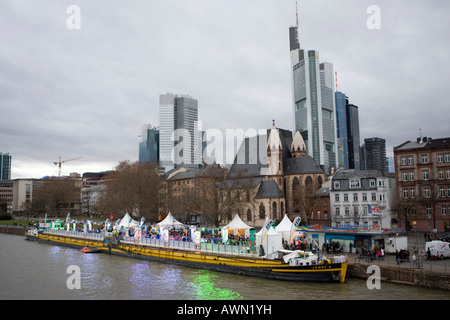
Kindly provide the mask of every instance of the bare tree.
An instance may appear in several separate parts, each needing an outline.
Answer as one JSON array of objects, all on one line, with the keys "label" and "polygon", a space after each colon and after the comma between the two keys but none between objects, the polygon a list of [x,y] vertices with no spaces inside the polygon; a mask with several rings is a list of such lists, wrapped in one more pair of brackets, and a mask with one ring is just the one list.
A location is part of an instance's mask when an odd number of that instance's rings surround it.
[{"label": "bare tree", "polygon": [[233,213],[240,211],[240,209],[249,204],[250,200],[247,196],[247,185],[246,178],[240,180],[238,176],[231,179],[227,176],[228,170],[217,165],[212,165],[197,171],[194,186],[184,189],[182,195],[178,197],[177,203],[172,203],[172,210],[178,210],[193,214],[198,214],[202,216],[217,227],[224,221],[229,220]]},{"label": "bare tree", "polygon": [[107,214],[112,213],[116,216],[123,216],[126,212],[138,218],[145,217],[147,221],[157,221],[158,212],[159,190],[159,179],[155,168],[152,164],[126,161],[121,161],[115,169],[115,170],[108,174],[106,181],[106,190],[99,199],[97,210],[101,211]]},{"label": "bare tree", "polygon": [[294,212],[301,214],[302,221],[304,221],[309,225],[309,219],[315,207],[317,207],[320,203],[320,197],[317,197],[315,193],[316,193],[320,186],[316,186],[313,182],[309,176],[305,179],[305,183],[301,183],[299,182],[293,186],[293,206]]},{"label": "bare tree", "polygon": [[56,177],[54,178],[45,178],[42,182],[34,191],[33,202],[32,200],[31,209],[32,213],[41,215],[47,213],[53,216],[67,215],[67,213],[77,214],[80,212],[75,212],[75,204],[81,204],[81,180],[77,179]]}]

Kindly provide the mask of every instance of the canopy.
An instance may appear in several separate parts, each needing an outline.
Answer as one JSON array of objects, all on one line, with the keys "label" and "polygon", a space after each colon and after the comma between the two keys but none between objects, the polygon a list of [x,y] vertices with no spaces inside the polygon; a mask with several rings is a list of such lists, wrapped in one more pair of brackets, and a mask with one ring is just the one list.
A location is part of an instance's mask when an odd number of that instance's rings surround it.
[{"label": "canopy", "polygon": [[139,222],[135,220],[133,220],[131,216],[127,213],[125,215],[120,221],[118,225],[118,229],[120,229],[122,227],[126,228],[137,227],[139,226]]},{"label": "canopy", "polygon": [[174,218],[170,212],[169,213],[164,220],[158,223],[157,222],[157,226],[162,227],[169,227],[173,226],[180,227],[184,226],[184,224],[178,221]]},{"label": "canopy", "polygon": [[256,238],[256,239],[255,243],[258,248],[261,244],[262,245],[264,249],[264,254],[266,255],[283,249],[282,240],[282,235],[272,227],[268,230],[264,228],[262,228],[259,232],[255,234]]},{"label": "canopy", "polygon": [[248,236],[249,234],[249,229],[253,227],[251,227],[249,226],[242,221],[238,214],[236,214],[233,220],[227,225],[221,228],[224,229],[232,229],[234,233],[234,234],[238,234],[238,230],[245,230],[245,235]]},{"label": "canopy", "polygon": [[287,215],[285,215],[281,222],[275,227],[275,230],[281,233],[283,239],[287,241],[288,241],[290,237],[292,232],[294,231],[293,224],[290,220]]}]

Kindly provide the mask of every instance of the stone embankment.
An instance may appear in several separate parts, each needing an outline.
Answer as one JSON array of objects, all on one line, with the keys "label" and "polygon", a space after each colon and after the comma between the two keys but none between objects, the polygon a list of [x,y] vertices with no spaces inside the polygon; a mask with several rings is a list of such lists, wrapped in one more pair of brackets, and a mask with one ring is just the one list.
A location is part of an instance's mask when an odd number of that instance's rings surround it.
[{"label": "stone embankment", "polygon": [[435,268],[429,268],[429,264],[422,263],[421,267],[410,267],[410,265],[398,265],[380,262],[374,262],[373,264],[366,262],[361,263],[356,260],[358,259],[349,259],[350,261],[347,273],[347,277],[352,278],[367,279],[374,274],[373,271],[366,269],[371,265],[375,265],[379,267],[380,273],[379,273],[381,282],[389,282],[401,284],[405,284],[436,289],[450,290],[450,269],[434,267]]},{"label": "stone embankment", "polygon": [[0,233],[5,233],[9,234],[22,235],[24,236],[26,232],[26,228],[25,227],[21,227],[8,225],[4,225],[0,226]]}]

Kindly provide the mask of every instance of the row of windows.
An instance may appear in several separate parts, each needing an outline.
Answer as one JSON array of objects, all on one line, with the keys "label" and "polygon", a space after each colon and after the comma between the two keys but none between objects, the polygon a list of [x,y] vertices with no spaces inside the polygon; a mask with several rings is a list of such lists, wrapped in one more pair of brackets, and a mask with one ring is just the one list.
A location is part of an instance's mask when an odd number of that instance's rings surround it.
[{"label": "row of windows", "polygon": [[[355,180],[350,180],[350,188],[353,189],[360,189],[361,187],[361,183],[360,179],[353,179]],[[372,188],[376,188],[377,186],[377,180],[373,179],[370,179],[369,182],[369,187]],[[341,186],[341,182],[339,181],[334,181],[333,183],[333,187],[335,190],[339,190]],[[378,187],[386,187],[385,180],[378,180]]]},{"label": "row of windows", "polygon": [[[353,198],[354,203],[355,202],[359,201],[360,196],[357,192],[352,194]],[[341,200],[341,194],[337,193],[334,196],[335,203],[336,202],[340,202]],[[343,197],[343,202],[349,202],[349,195],[348,193],[344,193],[342,199]],[[368,200],[368,194],[366,193],[362,193],[362,197],[361,197],[363,202],[367,202]],[[369,201],[377,201],[377,193],[371,193],[370,196],[371,196],[371,200]],[[379,194],[378,199],[380,201],[385,201],[385,194]]]},{"label": "row of windows", "polygon": [[[443,215],[445,215],[450,214],[450,205],[442,205],[436,207],[437,213],[439,213],[439,212]],[[425,213],[427,216],[431,216],[432,214],[432,208],[430,205],[426,205],[428,206],[425,206]],[[413,207],[408,209],[408,215],[412,215],[415,216],[417,213],[415,208]]]},{"label": "row of windows", "polygon": [[353,213],[356,216],[367,216],[368,214],[368,210],[367,206],[362,207],[362,210],[360,210],[360,208],[356,206],[354,207],[352,207],[352,212],[351,212],[350,207],[346,207],[341,210],[343,208],[336,207],[335,210],[335,215],[338,216],[350,216],[350,213]]},{"label": "row of windows", "polygon": [[[402,181],[414,181],[415,179],[415,175],[414,171],[403,171],[402,174]],[[450,169],[446,169],[448,170],[439,170],[438,173],[438,179],[442,180],[446,179],[450,179]],[[423,169],[422,172],[422,179],[425,180],[429,180],[430,178],[430,173],[429,169]]]},{"label": "row of windows", "polygon": [[[438,153],[436,158],[437,162],[437,163],[450,162],[450,153]],[[407,156],[402,156],[400,157],[401,163],[401,165],[413,165],[414,163],[414,157],[413,155],[409,155]],[[420,154],[420,163],[425,164],[429,163],[429,155],[427,154]]]},{"label": "row of windows", "polygon": [[[403,197],[404,199],[409,198],[416,198],[416,193],[415,188],[403,188]],[[450,197],[450,186],[446,187],[440,187],[439,192],[439,197],[443,198],[446,197]],[[431,198],[431,188],[429,187],[424,187],[423,190],[423,197],[426,198]]]}]

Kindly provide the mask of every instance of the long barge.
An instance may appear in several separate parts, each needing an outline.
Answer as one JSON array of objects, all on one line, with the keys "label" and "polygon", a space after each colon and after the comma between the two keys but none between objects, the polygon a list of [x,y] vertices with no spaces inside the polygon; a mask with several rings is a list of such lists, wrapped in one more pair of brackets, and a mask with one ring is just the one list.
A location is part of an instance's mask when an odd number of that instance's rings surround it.
[{"label": "long barge", "polygon": [[142,259],[167,263],[188,267],[205,269],[242,275],[260,277],[271,279],[310,282],[345,282],[348,263],[345,256],[336,256],[332,258],[321,257],[311,252],[280,250],[268,256],[263,257],[255,255],[245,256],[238,255],[188,250],[170,247],[161,247],[130,243],[130,242],[107,243],[102,239],[86,239],[60,234],[51,234],[39,232],[35,230],[29,230],[25,236],[27,240],[48,244],[77,248],[95,248],[95,252],[102,252],[125,257]]}]

